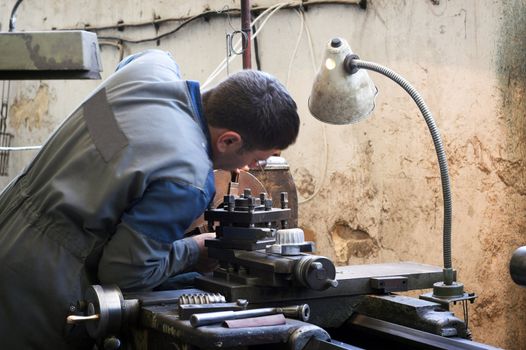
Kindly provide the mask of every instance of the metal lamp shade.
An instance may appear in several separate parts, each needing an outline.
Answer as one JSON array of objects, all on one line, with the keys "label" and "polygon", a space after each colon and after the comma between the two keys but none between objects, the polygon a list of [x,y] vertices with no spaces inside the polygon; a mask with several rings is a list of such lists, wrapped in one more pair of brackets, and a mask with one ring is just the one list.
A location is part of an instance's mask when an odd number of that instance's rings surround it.
[{"label": "metal lamp shade", "polygon": [[[346,124],[355,123],[367,117],[372,111],[375,105],[375,98],[377,94],[377,89],[367,73],[363,68],[350,75],[344,68],[344,61],[346,57],[352,53],[351,48],[344,39],[338,38],[330,41],[327,45],[322,64],[315,78],[311,93],[309,100],[309,108],[313,116],[320,121],[331,124]],[[336,41],[338,46],[334,47]]]}]

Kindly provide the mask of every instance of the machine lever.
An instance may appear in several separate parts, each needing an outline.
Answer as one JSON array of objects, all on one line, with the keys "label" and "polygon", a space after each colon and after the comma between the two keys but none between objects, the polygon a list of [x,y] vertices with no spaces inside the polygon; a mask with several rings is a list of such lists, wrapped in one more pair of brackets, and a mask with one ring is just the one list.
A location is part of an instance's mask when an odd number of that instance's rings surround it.
[{"label": "machine lever", "polygon": [[98,314],[92,314],[94,315],[85,316],[75,315],[71,315],[67,316],[67,324],[76,324],[88,321],[94,320],[98,320],[100,317],[100,315]]}]

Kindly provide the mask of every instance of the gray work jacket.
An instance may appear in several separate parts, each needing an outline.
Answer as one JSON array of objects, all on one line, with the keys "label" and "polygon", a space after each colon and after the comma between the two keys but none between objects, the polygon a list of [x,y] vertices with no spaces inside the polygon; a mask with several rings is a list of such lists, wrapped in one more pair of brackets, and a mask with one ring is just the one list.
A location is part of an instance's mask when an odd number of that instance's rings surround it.
[{"label": "gray work jacket", "polygon": [[197,261],[199,252],[196,241],[183,238],[184,230],[203,212],[215,193],[207,127],[201,114],[200,97],[197,83],[181,80],[176,64],[169,54],[154,49],[127,58],[112,75],[67,118],[52,135],[28,167],[0,194],[0,281],[0,342],[5,349],[61,349],[92,346],[80,336],[82,327],[66,326],[66,318],[72,305],[82,298],[88,285],[115,283],[125,290],[136,291],[151,290],[170,277],[187,269]]}]

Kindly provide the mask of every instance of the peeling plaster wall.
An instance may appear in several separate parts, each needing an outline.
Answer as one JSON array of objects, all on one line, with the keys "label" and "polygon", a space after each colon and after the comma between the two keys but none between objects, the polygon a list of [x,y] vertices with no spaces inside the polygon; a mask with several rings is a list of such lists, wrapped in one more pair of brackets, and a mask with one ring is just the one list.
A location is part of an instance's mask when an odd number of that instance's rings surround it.
[{"label": "peeling plaster wall", "polygon": [[[442,135],[450,169],[453,199],[453,265],[467,290],[476,292],[480,296],[471,308],[470,322],[475,340],[510,349],[526,349],[526,291],[513,284],[508,273],[509,257],[518,246],[525,245],[526,221],[526,125],[524,96],[526,78],[526,0],[483,1],[473,0],[369,0],[366,11],[355,5],[308,6],[304,18],[312,38],[312,51],[305,30],[295,50],[302,23],[297,11],[280,10],[268,22],[258,39],[262,68],[286,83],[298,103],[302,121],[302,129],[297,143],[283,153],[290,163],[300,198],[299,220],[308,237],[316,241],[319,253],[341,264],[411,261],[442,265],[442,197],[436,156],[428,130],[416,107],[403,90],[382,76],[370,73],[380,91],[374,116],[359,124],[346,126],[323,125],[309,115],[306,101],[323,46],[333,36],[343,36],[362,58],[382,64],[401,74],[418,89],[433,113]],[[92,1],[82,0],[71,2],[45,0],[40,2],[23,2],[18,11],[17,30],[43,30],[112,24],[142,22],[157,17],[165,18],[194,15],[208,8],[239,7],[239,1],[181,1],[171,2],[139,0]],[[61,121],[100,82],[94,81],[25,81],[12,83],[8,130],[15,134],[15,146],[41,144]],[[225,56],[225,32],[233,30],[227,18],[219,16],[196,21],[174,35],[156,42],[124,46],[123,55],[151,47],[170,50],[180,64],[185,77],[203,82]],[[102,34],[144,38],[173,28],[173,23],[121,31],[107,31]],[[116,47],[103,45],[104,78],[115,68],[120,54]],[[11,153],[10,166],[11,177],[27,165],[35,152]],[[0,2],[0,28],[7,31],[8,17],[15,0]],[[230,66],[230,72],[241,68],[239,59]],[[270,5],[277,1],[254,1],[254,5]],[[11,178],[0,178],[0,185],[6,185]],[[240,19],[232,17],[232,25],[237,28]]]}]

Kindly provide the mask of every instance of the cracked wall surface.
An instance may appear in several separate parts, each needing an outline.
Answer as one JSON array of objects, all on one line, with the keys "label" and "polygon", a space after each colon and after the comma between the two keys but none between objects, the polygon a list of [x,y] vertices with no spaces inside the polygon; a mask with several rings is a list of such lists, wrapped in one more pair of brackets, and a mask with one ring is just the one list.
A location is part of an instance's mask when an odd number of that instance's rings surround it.
[{"label": "cracked wall surface", "polygon": [[[300,201],[299,220],[307,239],[316,241],[318,253],[331,258],[339,265],[369,263],[411,261],[442,266],[442,192],[436,155],[427,127],[413,101],[393,82],[375,73],[369,73],[379,90],[373,115],[359,124],[344,126],[324,125],[308,113],[307,100],[324,45],[334,36],[346,38],[359,57],[387,66],[403,76],[419,91],[432,112],[441,133],[449,165],[453,199],[453,266],[468,291],[476,292],[479,297],[470,308],[470,321],[474,340],[509,349],[526,349],[526,291],[511,282],[507,268],[511,253],[526,242],[526,107],[524,101],[526,78],[526,0],[483,1],[477,0],[369,0],[366,11],[355,5],[306,6],[303,18],[293,10],[278,11],[268,22],[258,38],[261,67],[285,83],[297,101],[302,123],[298,142],[283,153],[291,166]],[[239,6],[238,0],[181,2],[176,6],[163,2],[132,0],[96,1],[80,0],[74,5],[65,1],[45,0],[38,3],[23,2],[18,11],[16,27],[20,30],[43,30],[146,21],[152,19],[193,15],[205,10]],[[14,146],[42,144],[54,129],[100,81],[24,81],[12,83],[8,129],[15,135]],[[183,77],[204,82],[225,56],[225,33],[237,25],[238,18],[219,17],[194,22],[172,36],[152,42],[120,46],[102,45],[101,50],[105,78],[113,71],[121,56],[152,47],[170,51],[181,66]],[[164,25],[102,32],[106,35],[121,35],[132,38],[151,36],[171,28]],[[31,160],[35,152],[11,153],[9,178],[0,178],[0,185],[4,185]],[[0,28],[6,31],[8,15],[16,0],[0,3]],[[254,5],[270,5],[278,1],[253,0]],[[241,68],[238,59],[229,66],[230,73]]]}]

